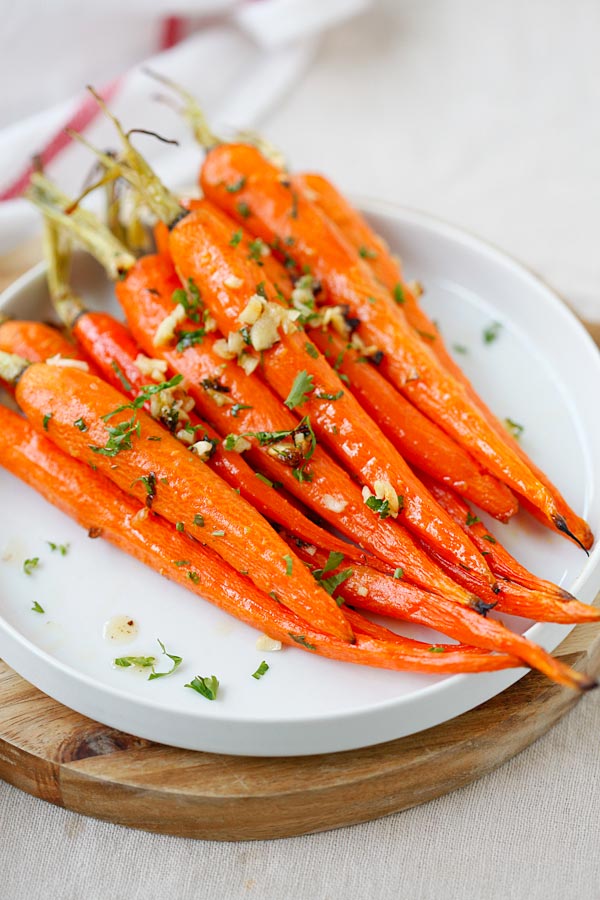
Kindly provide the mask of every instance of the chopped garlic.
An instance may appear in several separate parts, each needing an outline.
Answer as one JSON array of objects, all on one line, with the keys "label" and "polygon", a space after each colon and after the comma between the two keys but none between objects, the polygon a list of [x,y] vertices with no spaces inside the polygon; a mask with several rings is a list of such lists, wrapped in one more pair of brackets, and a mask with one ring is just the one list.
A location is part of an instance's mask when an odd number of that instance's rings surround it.
[{"label": "chopped garlic", "polygon": [[366,504],[366,502],[369,498],[373,496],[373,494],[369,487],[365,485],[362,489],[362,494],[363,500]]},{"label": "chopped garlic", "polygon": [[74,368],[87,372],[89,371],[88,363],[82,360],[64,358],[59,354],[56,355],[47,359],[45,364],[59,367]]},{"label": "chopped garlic", "polygon": [[317,549],[314,545],[309,545],[303,548],[308,555],[313,556],[316,554]]},{"label": "chopped garlic", "polygon": [[398,516],[399,506],[398,496],[392,485],[388,481],[376,480],[373,485],[377,499],[387,501],[389,505],[390,514],[394,517]]},{"label": "chopped garlic", "polygon": [[204,440],[200,440],[190,446],[190,451],[199,457],[203,462],[207,462],[210,458],[214,449],[213,445],[210,441]]},{"label": "chopped garlic", "polygon": [[326,508],[335,513],[341,513],[346,507],[348,502],[339,497],[335,497],[326,493],[323,497],[323,503]]},{"label": "chopped garlic", "polygon": [[223,285],[231,289],[237,289],[241,287],[244,283],[242,279],[233,275],[231,275],[224,279]]},{"label": "chopped garlic", "polygon": [[276,321],[270,315],[266,314],[261,316],[251,327],[250,336],[252,346],[256,351],[260,351],[270,349],[274,344],[280,340],[280,336],[278,330]]},{"label": "chopped garlic", "polygon": [[417,300],[424,294],[424,288],[421,282],[415,280],[409,283],[408,286],[410,290],[414,295]]},{"label": "chopped garlic", "polygon": [[220,339],[215,341],[213,345],[213,351],[221,358],[227,360],[235,359],[238,354],[229,349],[228,341],[225,339]]},{"label": "chopped garlic", "polygon": [[153,346],[163,346],[171,342],[175,336],[175,330],[178,324],[186,318],[186,311],[182,305],[177,304],[171,313],[168,314],[159,325],[154,336],[153,341]]},{"label": "chopped garlic", "polygon": [[188,445],[192,445],[194,442],[194,438],[195,432],[189,431],[186,429],[181,429],[176,432],[176,437],[179,441]]},{"label": "chopped garlic", "polygon": [[142,522],[147,519],[149,512],[148,508],[144,506],[132,517],[132,522],[137,524]]},{"label": "chopped garlic", "polygon": [[256,294],[254,294],[250,299],[244,309],[237,318],[242,324],[253,325],[260,317],[266,304],[263,298]]},{"label": "chopped garlic", "polygon": [[345,310],[340,306],[334,306],[323,309],[322,318],[322,324],[323,328],[331,324],[338,333],[343,337],[347,336],[349,332],[349,328],[344,314]]},{"label": "chopped garlic", "polygon": [[255,647],[258,651],[269,652],[279,651],[282,649],[282,645],[281,641],[273,639],[264,634],[257,639]]},{"label": "chopped garlic", "polygon": [[163,381],[167,370],[167,364],[166,360],[151,358],[139,353],[134,363],[143,376],[150,378],[154,381],[159,383]]},{"label": "chopped garlic", "polygon": [[[243,453],[251,448],[251,443],[242,436],[238,436],[235,441],[234,445],[231,449],[235,452],[239,453]],[[229,450],[229,444],[228,447]]]},{"label": "chopped garlic", "polygon": [[218,325],[215,319],[211,315],[207,315],[204,320],[204,329],[206,333],[211,333],[217,330]]},{"label": "chopped garlic", "polygon": [[362,585],[360,585],[356,587],[356,592],[359,596],[366,597],[368,594],[368,589]]},{"label": "chopped garlic", "polygon": [[240,355],[238,359],[238,363],[246,374],[248,376],[252,374],[259,364],[259,357],[257,357],[245,352]]},{"label": "chopped garlic", "polygon": [[351,343],[352,347],[366,357],[375,356],[379,352],[377,346],[373,345],[366,345],[362,340],[358,334],[354,332],[351,337]]}]

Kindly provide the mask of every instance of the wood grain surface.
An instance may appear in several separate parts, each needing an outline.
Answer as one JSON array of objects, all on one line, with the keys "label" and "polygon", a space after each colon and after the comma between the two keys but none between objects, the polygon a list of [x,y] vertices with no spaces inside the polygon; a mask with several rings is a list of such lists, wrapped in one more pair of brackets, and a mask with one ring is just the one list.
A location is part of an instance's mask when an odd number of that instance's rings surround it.
[{"label": "wood grain surface", "polygon": [[[357,751],[298,758],[262,758],[234,757],[180,750],[146,741],[108,728],[61,705],[31,686],[0,660],[0,778],[37,797],[87,815],[136,828],[188,837],[228,841],[269,839],[315,832],[366,821],[421,804],[473,781],[497,767],[536,740],[581,699],[578,695],[533,672],[487,703],[455,719],[415,735]],[[577,627],[554,654],[577,669],[600,675],[600,624]],[[0,290],[38,258],[39,245],[33,242],[8,258],[0,259]]]}]

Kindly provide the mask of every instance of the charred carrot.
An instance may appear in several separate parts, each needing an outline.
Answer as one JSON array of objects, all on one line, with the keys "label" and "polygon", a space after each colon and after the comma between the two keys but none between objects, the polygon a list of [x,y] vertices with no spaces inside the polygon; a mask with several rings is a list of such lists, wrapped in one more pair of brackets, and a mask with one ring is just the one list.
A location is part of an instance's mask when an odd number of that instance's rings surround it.
[{"label": "charred carrot", "polygon": [[[286,552],[286,546],[258,513],[207,467],[201,465],[173,438],[141,409],[131,409],[131,404],[124,405],[122,395],[104,382],[78,369],[22,363],[15,394],[18,404],[34,426],[45,429],[53,441],[69,454],[94,466],[122,488],[143,499],[173,524],[204,542],[235,567],[246,571],[257,586],[275,591],[283,603],[301,614],[320,630],[347,640],[352,638],[351,630],[335,603],[320,589],[315,590],[303,566]],[[16,358],[1,354],[2,363],[17,366]],[[77,425],[79,421],[85,423],[85,431]]]},{"label": "charred carrot", "polygon": [[[253,256],[238,252],[231,244],[232,227],[229,220],[205,202],[171,228],[169,244],[174,265],[185,282],[193,283],[224,334],[243,335],[243,325],[249,333],[250,346],[261,355],[261,374],[289,408],[309,416],[317,438],[342,460],[352,473],[372,489],[367,493],[379,515],[401,516],[403,524],[449,559],[467,566],[494,583],[482,557],[424,490],[396,449],[366,413],[315,346],[285,312],[272,285],[263,276],[261,245]],[[290,314],[297,319],[300,314],[296,311]]]},{"label": "charred carrot", "polygon": [[481,470],[468,454],[436,425],[428,419],[388,382],[382,377],[374,366],[345,340],[330,329],[313,328],[310,333],[311,339],[341,375],[346,376],[350,388],[361,404],[398,448],[407,461],[449,486],[504,523],[517,511],[517,502],[509,489],[496,479]]},{"label": "charred carrot", "polygon": [[[573,511],[556,487],[545,474],[528,456],[518,442],[483,402],[446,348],[445,343],[436,326],[418,303],[418,296],[403,278],[399,262],[390,252],[385,241],[376,234],[364,219],[328,180],[320,175],[304,174],[293,179],[294,183],[310,192],[310,199],[338,228],[368,264],[378,281],[390,291],[401,308],[407,319],[422,339],[428,344],[446,370],[458,381],[464,384],[470,398],[502,441],[511,448],[552,495],[558,512],[565,520],[568,531],[563,533],[572,532],[578,542],[587,550],[592,546],[593,536],[587,523]],[[530,512],[546,524],[547,520],[534,505],[525,504]]]},{"label": "charred carrot", "polygon": [[[334,591],[347,603],[372,613],[406,620],[438,630],[458,640],[484,648],[513,654],[559,683],[585,690],[596,686],[595,680],[572,669],[554,658],[540,647],[523,636],[513,633],[500,622],[483,616],[407,584],[400,579],[377,573],[365,566],[353,565],[349,574]],[[291,540],[290,545],[296,547],[298,554],[319,574],[329,563],[330,567],[321,578],[333,579],[343,562],[336,559],[337,565],[331,566],[331,555],[311,546],[309,554],[307,548]]]},{"label": "charred carrot", "polygon": [[514,658],[505,654],[490,654],[472,647],[445,646],[443,658],[430,653],[427,644],[404,638],[368,621],[356,613],[350,613],[357,632],[356,644],[352,645],[320,633],[264,593],[211,550],[178,531],[146,507],[124,493],[110,481],[84,464],[68,456],[19,416],[0,406],[0,464],[86,528],[91,537],[103,537],[135,558],[246,623],[287,644],[333,658],[386,668],[445,673],[494,670],[519,664]]},{"label": "charred carrot", "polygon": [[[376,281],[364,260],[360,259],[352,246],[317,208],[274,166],[267,162],[254,147],[229,144],[212,148],[206,156],[201,173],[201,184],[206,197],[246,226],[257,237],[271,245],[291,244],[290,255],[300,267],[307,266],[325,287],[327,302],[348,306],[351,315],[361,321],[357,331],[366,344],[376,346],[383,354],[380,367],[385,376],[423,412],[435,421],[489,471],[540,509],[559,531],[568,532],[568,527],[548,490],[491,427],[464,389],[440,364],[430,348],[422,343],[384,287]],[[244,185],[235,193],[227,192],[226,187],[235,183]]]}]

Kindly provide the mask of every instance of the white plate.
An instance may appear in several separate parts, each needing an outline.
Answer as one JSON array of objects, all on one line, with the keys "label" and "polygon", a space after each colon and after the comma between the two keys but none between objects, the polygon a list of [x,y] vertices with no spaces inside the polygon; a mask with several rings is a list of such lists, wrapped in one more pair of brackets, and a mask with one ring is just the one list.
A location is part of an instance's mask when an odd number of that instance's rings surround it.
[{"label": "white plate", "polygon": [[[346,750],[400,737],[446,721],[497,694],[524,674],[525,670],[446,677],[380,671],[327,660],[290,648],[269,655],[255,650],[257,633],[100,541],[90,541],[81,529],[11,476],[0,471],[0,572],[1,584],[0,655],[21,675],[56,699],[94,719],[142,737],[190,749],[261,756],[310,754]],[[597,409],[600,357],[584,329],[556,296],[521,266],[471,236],[415,212],[369,203],[364,205],[376,229],[402,254],[408,276],[420,278],[426,288],[425,305],[438,322],[450,346],[457,342],[470,348],[460,360],[484,398],[500,416],[524,424],[523,445],[559,485],[576,510],[586,517],[596,533],[600,530],[599,484],[600,432]],[[587,559],[583,552],[521,514],[507,526],[492,525],[506,545],[528,568],[570,589],[582,600],[591,603],[600,584],[599,547]],[[2,309],[20,317],[50,317],[41,266],[16,282],[3,296]],[[155,654],[157,636],[185,662],[172,677],[148,682],[144,674],[111,666],[114,656]],[[75,282],[86,298],[113,306],[112,293],[95,265],[80,257]],[[103,636],[103,623],[121,613],[139,622],[139,633],[130,645],[111,645]],[[214,674],[222,681],[218,702],[210,702],[183,686],[196,674]],[[551,651],[570,631],[569,627],[537,623],[526,633]],[[485,345],[481,333],[493,320],[503,323],[498,341]],[[30,577],[22,572],[23,559],[39,555],[42,564]],[[249,676],[266,657],[271,669],[259,682]],[[71,544],[67,557],[51,552],[45,541]],[[403,633],[429,638],[425,629],[404,625]],[[531,623],[514,619],[510,625],[523,631]],[[30,610],[36,599],[46,611],[42,616]]]}]

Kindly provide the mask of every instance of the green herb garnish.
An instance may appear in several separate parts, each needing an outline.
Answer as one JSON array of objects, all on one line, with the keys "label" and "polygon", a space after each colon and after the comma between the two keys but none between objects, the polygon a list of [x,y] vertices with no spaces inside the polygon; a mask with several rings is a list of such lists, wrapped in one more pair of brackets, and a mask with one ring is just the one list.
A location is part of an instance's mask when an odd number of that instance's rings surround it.
[{"label": "green herb garnish", "polygon": [[31,611],[35,611],[37,613],[43,614],[46,612],[45,611],[41,605],[36,601],[34,601],[34,603],[32,607],[31,606]]},{"label": "green herb garnish", "polygon": [[394,299],[397,304],[404,304],[406,300],[404,290],[402,284],[398,283],[394,286],[393,295]]},{"label": "green herb garnish", "polygon": [[284,403],[290,410],[295,408],[305,402],[308,398],[308,394],[314,390],[313,380],[313,376],[302,370],[295,378],[289,394]]},{"label": "green herb garnish", "polygon": [[363,245],[364,246],[360,246],[358,251],[361,258],[366,259],[373,259],[377,258],[377,252],[370,248]]},{"label": "green herb garnish", "polygon": [[241,230],[238,230],[233,233],[229,242],[230,246],[237,247],[242,239],[243,235]]},{"label": "green herb garnish", "polygon": [[251,409],[253,407],[250,405],[242,404],[238,403],[234,403],[230,408],[230,412],[231,416],[237,418],[241,410],[247,409]]},{"label": "green herb garnish", "polygon": [[46,541],[52,552],[59,552],[61,556],[66,556],[70,547],[69,543],[62,544],[58,544],[50,541]]},{"label": "green herb garnish", "polygon": [[251,214],[251,210],[248,204],[244,201],[239,201],[236,205],[237,210],[242,217],[246,220]]},{"label": "green herb garnish", "polygon": [[43,422],[43,429],[48,432],[48,426],[49,422],[53,416],[53,412],[48,414],[44,415],[42,422]]},{"label": "green herb garnish", "polygon": [[26,559],[23,563],[23,570],[26,575],[31,575],[36,568],[38,567],[39,563],[39,557],[35,557]]},{"label": "green herb garnish", "polygon": [[293,571],[293,560],[290,554],[286,554],[282,557],[286,565],[286,576],[291,576]]},{"label": "green herb garnish", "polygon": [[186,684],[185,687],[192,689],[207,699],[213,701],[217,699],[219,685],[219,681],[215,675],[209,676],[200,676],[198,675],[193,678],[191,682]]},{"label": "green herb garnish", "polygon": [[301,635],[297,635],[293,633],[288,633],[289,637],[297,643],[301,645],[310,650],[315,650],[316,646],[308,642],[305,636]]},{"label": "green herb garnish", "polygon": [[524,431],[524,426],[516,422],[509,418],[505,418],[504,422],[507,429],[512,435],[516,440],[519,440]]},{"label": "green herb garnish", "polygon": [[402,579],[404,576],[404,572],[402,568],[398,567],[399,568],[396,568],[393,574],[393,578],[398,579]]},{"label": "green herb garnish", "polygon": [[319,352],[317,348],[310,342],[306,342],[304,348],[307,354],[314,359],[317,359],[319,356]]},{"label": "green herb garnish", "polygon": [[229,193],[235,193],[240,191],[245,185],[247,180],[245,176],[241,176],[237,181],[227,185],[225,185],[225,190]]},{"label": "green herb garnish", "polygon": [[469,511],[466,518],[466,525],[469,527],[478,523],[481,521],[478,516],[474,515]]},{"label": "green herb garnish", "polygon": [[115,372],[124,389],[124,390],[128,392],[132,390],[132,386],[126,377],[117,361],[113,360],[111,363],[111,367]]},{"label": "green herb garnish", "polygon": [[86,432],[88,429],[88,427],[83,418],[78,418],[78,419],[74,421],[73,425],[77,428],[82,432]]},{"label": "green herb garnish", "polygon": [[269,665],[263,660],[260,664],[257,669],[251,676],[257,680],[258,680],[270,669]]},{"label": "green herb garnish", "polygon": [[501,322],[494,322],[483,331],[483,338],[484,342],[488,344],[494,342],[498,337],[502,327]]},{"label": "green herb garnish", "polygon": [[336,401],[340,399],[344,394],[344,390],[340,390],[334,394],[320,392],[315,395],[318,399],[329,401]]},{"label": "green herb garnish", "polygon": [[203,527],[205,523],[204,522],[204,517],[200,514],[194,514],[193,524],[199,527]]}]

